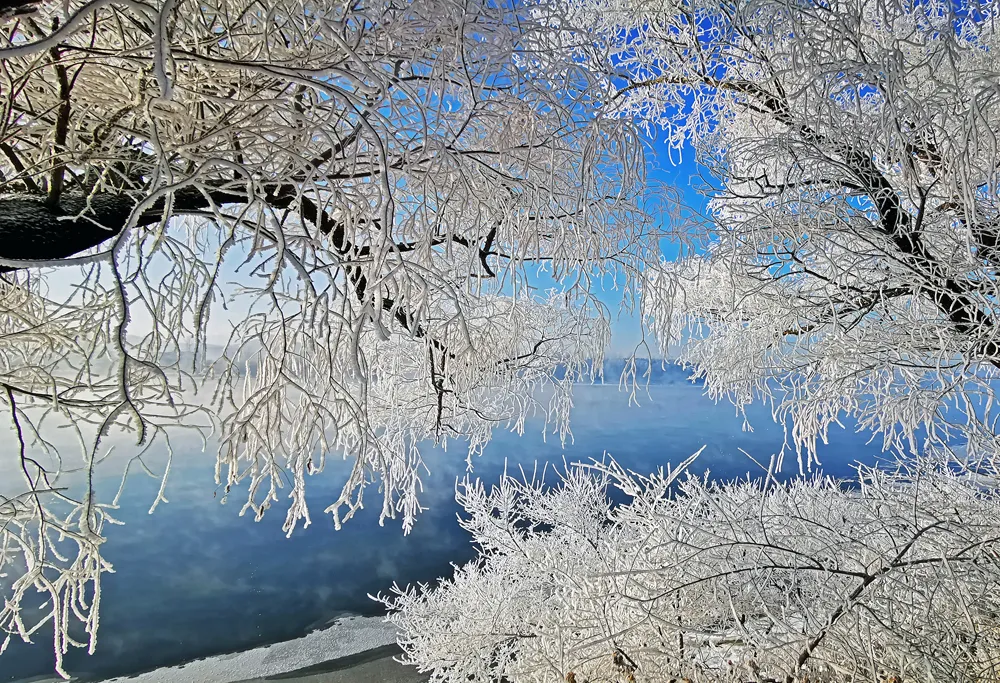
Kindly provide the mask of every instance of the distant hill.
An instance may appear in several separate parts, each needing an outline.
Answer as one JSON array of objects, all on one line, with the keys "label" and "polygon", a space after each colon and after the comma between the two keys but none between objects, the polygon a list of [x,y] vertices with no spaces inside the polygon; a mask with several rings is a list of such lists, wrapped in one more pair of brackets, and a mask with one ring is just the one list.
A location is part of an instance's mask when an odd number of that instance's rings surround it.
[{"label": "distant hill", "polygon": [[[636,379],[640,384],[663,385],[691,383],[689,378],[692,374],[692,370],[684,368],[670,360],[654,359],[651,362],[647,359],[635,359],[635,371]],[[603,380],[605,384],[618,384],[627,363],[626,359],[620,358],[605,359],[603,367],[604,376]],[[650,375],[646,377],[647,370]],[[697,384],[701,385],[700,379]]]},{"label": "distant hill", "polygon": [[[671,360],[639,358],[635,362],[635,376],[639,384],[664,385],[692,383],[689,379],[693,370],[683,368]],[[623,358],[610,358],[605,360],[603,367],[603,384],[617,385],[628,362]],[[182,368],[189,371],[194,357],[192,351],[184,351],[178,354],[172,351],[161,354],[160,362],[166,365],[171,365],[179,361]],[[237,375],[241,376],[248,370],[255,375],[257,363],[250,351],[246,350],[237,361],[235,370]],[[218,360],[222,353],[223,347],[210,344],[204,357],[211,363]],[[564,368],[555,372],[558,377],[564,376]],[[206,361],[202,360],[198,365],[203,369]],[[699,380],[694,383],[700,385],[704,382]],[[650,374],[646,377],[647,369]]]}]

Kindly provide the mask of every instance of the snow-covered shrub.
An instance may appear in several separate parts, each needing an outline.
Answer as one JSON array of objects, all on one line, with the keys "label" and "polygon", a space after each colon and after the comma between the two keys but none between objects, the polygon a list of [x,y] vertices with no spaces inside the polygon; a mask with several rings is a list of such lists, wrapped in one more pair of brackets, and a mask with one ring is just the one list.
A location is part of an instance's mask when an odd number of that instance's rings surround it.
[{"label": "snow-covered shrub", "polygon": [[[378,597],[390,608],[389,620],[401,628],[406,661],[432,673],[434,683],[507,680],[511,682],[714,681],[996,681],[1000,673],[1000,495],[951,461],[926,457],[898,461],[893,468],[859,466],[854,482],[817,477],[780,483],[771,478],[720,483],[680,473],[683,468],[642,477],[614,463],[569,466],[557,487],[546,487],[536,479],[505,477],[488,492],[480,482],[465,481],[458,494],[468,516],[462,522],[480,548],[480,557],[434,587],[394,588],[394,595]],[[612,507],[605,492],[610,484],[632,497],[627,504]]]}]

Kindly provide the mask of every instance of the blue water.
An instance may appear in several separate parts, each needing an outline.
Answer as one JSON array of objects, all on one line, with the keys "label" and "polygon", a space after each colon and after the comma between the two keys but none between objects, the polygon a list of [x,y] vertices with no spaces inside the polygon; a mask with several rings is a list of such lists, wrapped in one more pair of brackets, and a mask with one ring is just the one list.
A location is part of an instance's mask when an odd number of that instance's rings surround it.
[{"label": "blue water", "polygon": [[[298,637],[343,613],[377,614],[379,605],[365,595],[387,590],[393,582],[431,581],[451,573],[450,563],[464,563],[474,556],[469,539],[456,522],[458,507],[453,500],[455,479],[464,475],[464,452],[428,451],[426,459],[432,474],[424,477],[423,512],[410,535],[403,537],[398,521],[378,527],[379,498],[375,487],[368,488],[368,507],[337,532],[322,510],[338,494],[341,481],[334,468],[307,481],[313,525],[286,539],[281,529],[284,507],[274,507],[259,524],[238,515],[240,495],[223,507],[215,496],[212,455],[193,451],[176,456],[166,495],[170,502],[146,515],[159,483],[147,478],[130,479],[118,516],[126,526],[106,526],[105,556],[113,563],[116,573],[105,575],[99,641],[93,657],[78,649],[66,657],[66,669],[86,679],[122,675]],[[764,463],[782,447],[783,433],[763,407],[748,412],[754,432],[743,431],[743,421],[730,405],[714,405],[675,368],[656,375],[648,396],[640,394],[640,405],[631,405],[616,386],[582,385],[577,388],[572,419],[574,441],[563,449],[555,436],[544,441],[535,422],[523,437],[499,432],[476,464],[475,473],[489,482],[499,479],[505,457],[511,465],[548,461],[557,464],[599,458],[607,450],[625,467],[644,473],[668,462],[678,463],[705,444],[705,450],[692,471],[724,479],[739,477],[757,468],[738,448]],[[0,659],[0,682],[52,673],[51,638],[39,633],[34,646],[15,642]],[[867,445],[868,435],[839,430],[820,452],[824,473],[849,477],[853,461],[871,462],[879,453],[878,443]],[[794,457],[786,460],[786,474],[796,473]],[[100,487],[114,492],[118,483],[108,479]]]}]

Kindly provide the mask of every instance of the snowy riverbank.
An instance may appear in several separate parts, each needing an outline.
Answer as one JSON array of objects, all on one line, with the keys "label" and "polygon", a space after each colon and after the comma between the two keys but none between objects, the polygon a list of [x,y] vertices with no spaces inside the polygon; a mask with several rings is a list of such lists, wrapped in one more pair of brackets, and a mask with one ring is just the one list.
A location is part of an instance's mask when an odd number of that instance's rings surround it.
[{"label": "snowy riverbank", "polygon": [[[334,622],[331,626],[297,639],[240,652],[198,660],[175,667],[163,668],[134,676],[110,678],[104,683],[231,683],[272,680],[321,682],[334,679],[331,672],[342,672],[339,676],[349,675],[352,681],[362,678],[354,673],[354,668],[378,670],[380,676],[394,670],[407,680],[422,680],[415,672],[392,661],[392,656],[397,653],[395,627],[383,622],[382,617],[345,617]],[[379,679],[394,683],[395,677]]]}]

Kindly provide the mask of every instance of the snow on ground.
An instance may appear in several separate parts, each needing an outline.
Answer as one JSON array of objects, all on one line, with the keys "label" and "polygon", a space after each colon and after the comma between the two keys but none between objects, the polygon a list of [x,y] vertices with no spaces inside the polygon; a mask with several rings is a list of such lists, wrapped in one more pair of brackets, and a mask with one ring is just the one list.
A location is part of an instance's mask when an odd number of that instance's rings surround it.
[{"label": "snow on ground", "polygon": [[397,634],[395,627],[384,622],[382,617],[347,617],[338,620],[328,628],[313,632],[301,638],[241,652],[197,660],[180,666],[158,669],[144,674],[109,679],[104,683],[232,683],[248,679],[285,673],[378,647],[395,643]]}]

